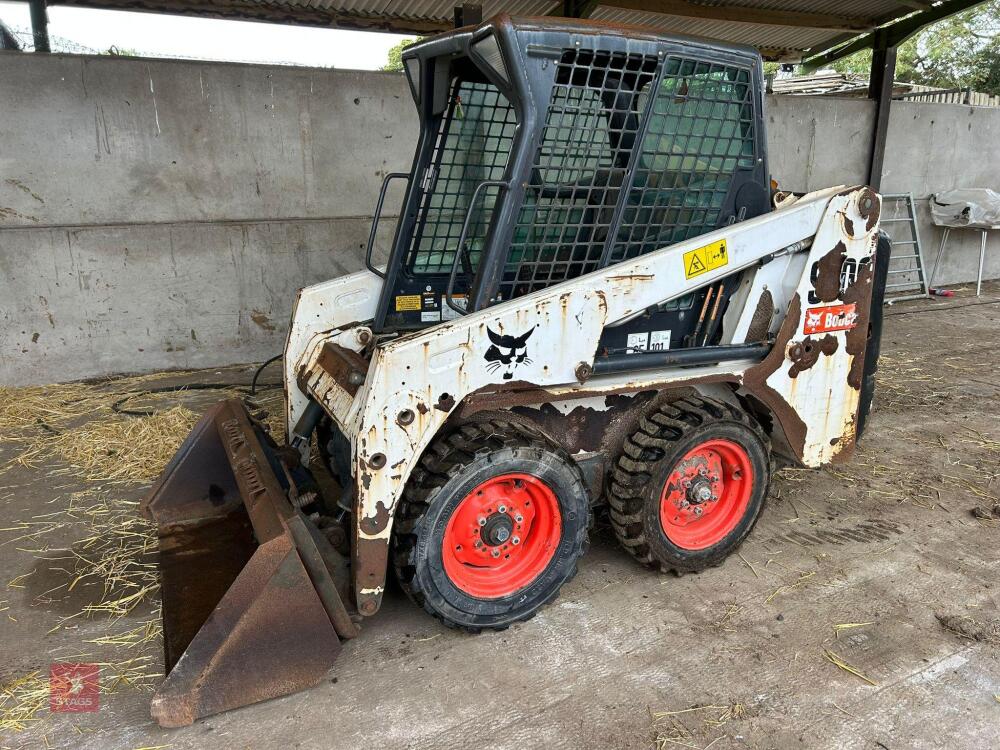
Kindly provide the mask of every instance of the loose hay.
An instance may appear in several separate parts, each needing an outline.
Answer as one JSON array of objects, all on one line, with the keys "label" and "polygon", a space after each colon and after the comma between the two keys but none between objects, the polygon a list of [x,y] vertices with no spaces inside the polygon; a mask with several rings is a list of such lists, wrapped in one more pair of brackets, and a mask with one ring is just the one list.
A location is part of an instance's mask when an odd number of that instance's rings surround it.
[{"label": "loose hay", "polygon": [[197,414],[182,406],[176,406],[149,417],[121,417],[93,422],[74,429],[35,440],[14,459],[21,465],[36,468],[44,461],[56,457],[67,463],[69,470],[90,481],[113,483],[142,483],[151,481],[157,477],[197,420]]},{"label": "loose hay", "polygon": [[47,677],[43,678],[42,674],[36,671],[20,676],[0,685],[0,731],[23,731],[33,722],[38,720],[38,715],[49,703],[49,683]]},{"label": "loose hay", "polygon": [[[163,373],[142,377],[28,388],[0,388],[0,441],[19,446],[19,453],[0,472],[14,463],[36,469],[54,462],[64,464],[49,472],[71,474],[100,484],[100,489],[70,494],[66,506],[0,530],[0,544],[11,544],[47,563],[63,582],[35,597],[36,605],[75,592],[94,593],[77,612],[61,619],[49,632],[58,630],[77,618],[106,618],[110,624],[144,606],[154,606],[150,617],[126,627],[112,628],[85,641],[101,651],[102,662],[87,654],[75,654],[66,661],[96,663],[101,669],[101,693],[111,693],[124,687],[147,688],[163,676],[156,668],[163,629],[157,607],[159,584],[153,555],[157,546],[155,526],[140,516],[137,502],[116,497],[107,486],[149,483],[158,476],[207,405],[222,398],[243,397],[252,413],[280,440],[284,430],[284,395],[280,388],[272,386],[251,398],[241,386],[155,392],[143,384],[179,373]],[[50,700],[48,674],[37,671],[9,677],[0,687],[0,731],[22,731],[42,718]],[[23,589],[37,570],[10,579],[7,587]],[[108,652],[122,651],[130,657],[122,661],[107,660]],[[148,416],[129,416],[116,409],[149,410]],[[0,600],[0,613],[10,608],[7,599]],[[70,550],[62,549],[68,534],[73,540]],[[61,496],[51,502],[66,503]]]},{"label": "loose hay", "polygon": [[656,732],[655,743],[657,750],[664,750],[669,747],[678,746],[706,750],[726,735],[717,736],[703,747],[694,743],[696,734],[677,717],[688,714],[701,718],[701,732],[712,733],[719,730],[732,720],[740,721],[759,711],[758,707],[752,709],[739,701],[725,705],[709,704],[673,711],[651,712],[653,727]]},{"label": "loose hay", "polygon": [[[119,499],[105,492],[84,492],[71,495],[67,507],[57,512],[45,514],[0,531],[13,535],[3,543],[34,544],[34,548],[20,547],[47,562],[66,579],[63,583],[45,592],[41,598],[70,592],[85,581],[97,582],[97,596],[76,613],[62,619],[50,632],[60,629],[69,621],[81,617],[107,617],[111,623],[136,610],[140,604],[154,604],[158,591],[157,571],[150,555],[156,548],[155,526],[139,516],[137,502]],[[101,670],[101,693],[111,693],[125,686],[146,688],[162,675],[155,668],[159,657],[145,651],[158,652],[162,633],[159,616],[154,610],[154,616],[136,626],[89,639],[85,642],[108,648],[129,650],[134,656],[121,661],[98,661],[86,654],[75,654],[65,661],[97,663]],[[49,700],[48,675],[33,672],[13,679],[0,687],[0,730],[22,731],[39,719]],[[49,535],[70,527],[80,536],[70,550],[56,550],[48,542]],[[23,574],[7,585],[20,588],[31,574]]]},{"label": "loose hay", "polygon": [[874,621],[868,621],[870,622],[848,623],[833,624],[833,628],[835,633],[835,637],[839,639],[840,633],[843,631],[873,625]]},{"label": "loose hay", "polygon": [[184,372],[162,372],[145,375],[103,379],[99,381],[43,385],[45,386],[13,387],[0,386],[0,440],[18,440],[27,432],[40,429],[54,431],[84,417],[95,417],[111,414],[111,405],[125,393],[141,391],[148,383],[170,377],[177,377],[190,373]]},{"label": "loose hay", "polygon": [[[179,386],[161,393],[147,387],[149,382],[178,373],[159,374],[91,383],[80,383],[21,388],[0,388],[0,441],[22,445],[21,450],[10,463],[0,466],[0,472],[14,464],[35,468],[53,459],[66,462],[65,473],[79,474],[89,481],[121,483],[142,483],[154,480],[197,420],[197,416],[210,404],[225,398],[243,397],[253,415],[261,419],[267,429],[280,442],[284,434],[284,393],[273,383],[251,397],[246,388],[238,385]],[[133,415],[119,413],[120,409],[132,410]]]},{"label": "loose hay", "polygon": [[824,653],[827,659],[839,668],[851,674],[856,676],[874,687],[878,684],[862,672],[849,664],[836,654],[828,649],[824,649]]},{"label": "loose hay", "polygon": [[[72,592],[82,582],[100,583],[101,596],[72,617],[103,614],[115,619],[131,613],[138,605],[153,599],[158,591],[157,570],[152,558],[157,548],[156,526],[140,516],[137,502],[116,498],[105,492],[83,492],[72,495],[65,511],[35,518],[0,531],[22,533],[3,542],[31,542],[35,548],[22,548],[50,564],[50,569],[64,575],[65,582],[45,592],[43,596]],[[53,549],[48,543],[46,536],[71,526],[80,535],[69,550]]]},{"label": "loose hay", "polygon": [[[48,676],[38,670],[18,677],[0,685],[0,732],[7,731],[21,732],[42,718],[42,711],[48,707],[50,698],[50,685]],[[141,689],[151,689],[153,682],[162,677],[162,673],[153,668],[154,656],[141,656],[117,662],[91,661],[87,654],[75,654],[69,661],[95,664],[100,670],[99,692],[105,695],[112,694],[124,686]]]}]

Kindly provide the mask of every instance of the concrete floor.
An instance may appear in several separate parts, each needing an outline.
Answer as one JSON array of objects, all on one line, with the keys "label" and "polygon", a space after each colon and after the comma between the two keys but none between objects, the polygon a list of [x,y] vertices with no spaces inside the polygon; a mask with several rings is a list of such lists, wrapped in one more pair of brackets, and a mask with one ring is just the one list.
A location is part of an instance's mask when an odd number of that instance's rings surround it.
[{"label": "concrete floor", "polygon": [[[976,521],[969,508],[1000,496],[1000,374],[1000,284],[992,283],[979,298],[908,302],[887,309],[882,384],[870,428],[853,463],[820,472],[790,471],[775,481],[771,499],[740,555],[701,575],[678,578],[642,570],[617,549],[609,528],[600,523],[579,574],[555,603],[531,621],[502,633],[471,636],[446,630],[390,589],[382,612],[346,647],[328,681],[309,691],[201,721],[184,730],[162,731],[148,719],[148,693],[124,686],[107,696],[97,714],[48,714],[24,732],[0,736],[0,746],[123,749],[154,746],[252,748],[527,748],[980,748],[1000,746],[1000,645],[989,636],[963,637],[942,627],[936,615],[967,616],[994,626],[1000,617],[1000,521]],[[61,614],[80,603],[32,604],[43,584],[0,591],[10,610],[0,614],[0,682],[61,660],[110,627],[103,621],[80,621],[78,628],[46,634]],[[49,511],[82,482],[41,469],[0,475],[0,526]],[[38,565],[30,553],[0,545],[0,581],[31,571]],[[875,684],[834,665],[828,651]],[[868,623],[838,632],[835,624]],[[858,541],[833,534],[845,530]]]}]

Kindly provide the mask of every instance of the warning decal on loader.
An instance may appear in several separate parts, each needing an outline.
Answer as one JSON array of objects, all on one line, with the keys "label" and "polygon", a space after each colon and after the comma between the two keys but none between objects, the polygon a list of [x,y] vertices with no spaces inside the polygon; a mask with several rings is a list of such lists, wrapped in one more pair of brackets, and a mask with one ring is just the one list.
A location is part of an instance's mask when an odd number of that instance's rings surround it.
[{"label": "warning decal on loader", "polygon": [[728,257],[726,240],[724,239],[692,250],[684,254],[683,258],[686,278],[690,279],[707,272],[724,266],[728,264]]}]

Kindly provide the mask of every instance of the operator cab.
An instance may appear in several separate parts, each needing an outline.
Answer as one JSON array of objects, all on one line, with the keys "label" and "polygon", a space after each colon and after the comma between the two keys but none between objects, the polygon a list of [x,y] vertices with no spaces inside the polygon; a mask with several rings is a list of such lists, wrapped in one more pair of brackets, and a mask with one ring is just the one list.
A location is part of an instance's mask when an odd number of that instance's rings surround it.
[{"label": "operator cab", "polygon": [[[495,303],[512,299],[769,211],[769,191],[762,114],[762,72],[759,54],[750,48],[592,22],[521,20],[499,16],[475,28],[465,28],[406,48],[402,61],[420,117],[421,132],[410,174],[387,176],[378,207],[392,178],[407,179],[406,195],[390,253],[374,329],[384,333],[424,328]],[[609,354],[714,344],[721,335],[722,314],[741,277],[734,275],[721,283],[645,311],[644,315],[605,330],[600,349]]]}]

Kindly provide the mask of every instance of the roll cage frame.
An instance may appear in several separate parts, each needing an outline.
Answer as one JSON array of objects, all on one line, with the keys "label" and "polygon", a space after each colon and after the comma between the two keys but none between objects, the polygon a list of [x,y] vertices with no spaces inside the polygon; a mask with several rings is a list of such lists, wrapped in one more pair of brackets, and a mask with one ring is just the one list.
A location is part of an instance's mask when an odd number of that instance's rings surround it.
[{"label": "roll cage frame", "polygon": [[[661,35],[642,29],[566,21],[557,25],[499,16],[475,28],[464,28],[406,48],[402,60],[422,125],[410,172],[385,175],[366,254],[366,266],[385,280],[372,329],[380,333],[427,326],[404,321],[393,305],[398,295],[439,294],[441,310],[448,306],[454,311],[449,317],[478,310],[499,301],[500,279],[508,259],[519,213],[533,184],[533,161],[540,144],[559,61],[568,50],[590,50],[596,53],[655,55],[659,60],[649,90],[656,93],[664,77],[664,60],[672,57],[743,69],[749,73],[753,114],[753,168],[736,170],[715,226],[706,231],[769,211],[769,182],[763,120],[763,74],[759,56],[750,48],[703,41],[678,35]],[[414,273],[406,267],[428,182],[427,177],[443,120],[448,115],[452,81],[460,74],[481,76],[507,99],[517,116],[509,158],[501,180],[485,180],[477,186],[465,213],[462,232],[451,265],[451,273]],[[372,254],[378,223],[389,182],[404,177],[408,183],[385,271],[374,266]],[[633,146],[625,150],[629,164],[619,166],[623,180],[599,268],[614,264],[609,251],[615,240],[647,130],[655,96],[648,96]],[[470,269],[463,246],[477,198],[487,185],[497,191],[476,268]],[[506,78],[480,51],[491,36],[496,41]],[[465,273],[473,277],[467,288],[454,288],[462,255]],[[468,294],[464,305],[455,304],[453,293]],[[753,190],[740,190],[748,183]]]}]

